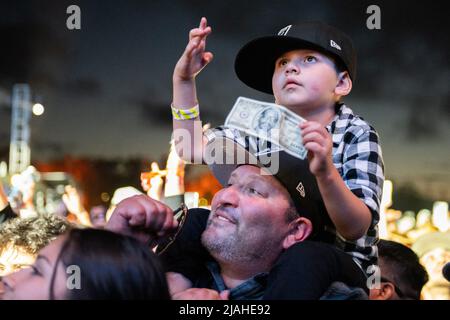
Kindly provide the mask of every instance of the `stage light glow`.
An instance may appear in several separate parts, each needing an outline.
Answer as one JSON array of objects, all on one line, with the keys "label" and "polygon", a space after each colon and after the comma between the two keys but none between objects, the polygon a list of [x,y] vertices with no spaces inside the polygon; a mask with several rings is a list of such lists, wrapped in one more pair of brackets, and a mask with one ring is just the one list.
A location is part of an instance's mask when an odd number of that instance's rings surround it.
[{"label": "stage light glow", "polygon": [[43,114],[45,110],[43,105],[39,103],[37,103],[33,105],[32,110],[33,114],[37,116],[39,116]]}]

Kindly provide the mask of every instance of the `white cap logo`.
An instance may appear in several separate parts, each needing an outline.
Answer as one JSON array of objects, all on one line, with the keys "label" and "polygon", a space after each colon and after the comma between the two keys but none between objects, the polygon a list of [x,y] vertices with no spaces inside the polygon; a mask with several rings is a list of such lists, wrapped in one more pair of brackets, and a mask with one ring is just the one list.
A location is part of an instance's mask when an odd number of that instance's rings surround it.
[{"label": "white cap logo", "polygon": [[341,51],[341,47],[335,42],[336,41],[330,40],[330,46],[335,48]]},{"label": "white cap logo", "polygon": [[303,198],[305,197],[305,189],[301,181],[297,186],[296,189]]},{"label": "white cap logo", "polygon": [[289,25],[281,29],[278,33],[279,36],[286,36],[290,29],[291,29],[292,25]]}]

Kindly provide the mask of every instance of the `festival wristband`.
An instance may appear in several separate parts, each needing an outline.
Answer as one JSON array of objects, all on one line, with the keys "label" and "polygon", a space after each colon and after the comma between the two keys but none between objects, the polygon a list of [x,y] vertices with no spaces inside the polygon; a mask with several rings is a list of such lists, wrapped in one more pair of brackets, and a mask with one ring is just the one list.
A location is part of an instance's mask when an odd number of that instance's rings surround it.
[{"label": "festival wristband", "polygon": [[188,109],[178,109],[171,105],[172,113],[174,119],[179,120],[187,120],[194,119],[198,117],[199,117],[199,106],[198,104],[193,107]]}]

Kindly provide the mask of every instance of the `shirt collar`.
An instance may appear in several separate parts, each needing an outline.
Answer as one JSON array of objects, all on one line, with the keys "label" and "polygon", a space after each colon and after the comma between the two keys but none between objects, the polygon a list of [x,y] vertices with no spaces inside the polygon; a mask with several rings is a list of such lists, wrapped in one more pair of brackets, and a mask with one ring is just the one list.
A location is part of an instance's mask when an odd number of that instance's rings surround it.
[{"label": "shirt collar", "polygon": [[225,284],[221,275],[220,271],[220,267],[217,262],[213,261],[208,261],[206,266],[212,276],[214,289],[220,292],[226,290],[230,290],[230,300],[257,300],[262,299],[262,297],[266,288],[268,272],[259,273],[244,282],[236,287],[232,289],[228,289]]}]

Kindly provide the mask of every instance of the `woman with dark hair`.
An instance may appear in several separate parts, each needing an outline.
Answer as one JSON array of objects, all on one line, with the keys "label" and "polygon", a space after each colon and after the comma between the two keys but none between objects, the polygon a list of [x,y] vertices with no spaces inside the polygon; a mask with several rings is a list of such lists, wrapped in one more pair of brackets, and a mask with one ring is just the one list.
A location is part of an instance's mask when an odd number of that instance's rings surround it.
[{"label": "woman with dark hair", "polygon": [[12,299],[16,300],[25,299],[37,300],[42,299],[91,299],[95,300],[112,299],[170,299],[165,276],[157,256],[144,245],[130,237],[99,229],[71,229],[68,233],[61,236],[41,250],[33,266],[10,275],[2,279],[3,291],[2,299]]}]

